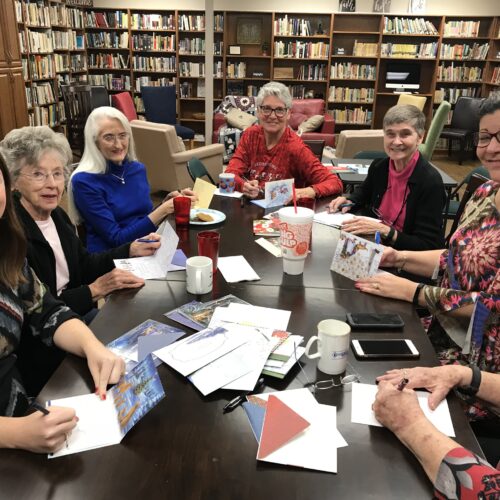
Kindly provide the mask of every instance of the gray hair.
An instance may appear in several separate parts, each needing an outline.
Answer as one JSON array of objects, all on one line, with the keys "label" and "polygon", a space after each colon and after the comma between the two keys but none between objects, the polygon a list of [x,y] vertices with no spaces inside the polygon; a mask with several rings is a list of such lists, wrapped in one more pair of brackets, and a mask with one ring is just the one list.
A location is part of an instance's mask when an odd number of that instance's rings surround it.
[{"label": "gray hair", "polygon": [[491,96],[483,101],[479,109],[479,119],[481,119],[485,116],[490,114],[494,114],[498,110],[500,110],[500,97]]},{"label": "gray hair", "polygon": [[[102,106],[93,110],[88,117],[86,123],[84,131],[85,146],[83,155],[78,166],[74,171],[71,178],[76,174],[82,172],[97,174],[104,174],[107,170],[107,164],[106,160],[97,146],[97,139],[101,129],[101,122],[105,119],[117,119],[129,136],[129,142],[127,156],[128,159],[133,161],[137,159],[135,151],[135,146],[130,125],[128,120],[122,112],[115,108],[107,106]],[[75,205],[72,190],[71,181],[68,186],[68,211],[72,221],[77,224],[83,221]]]},{"label": "gray hair", "polygon": [[65,181],[67,181],[71,172],[70,166],[72,162],[73,156],[70,146],[66,138],[63,134],[55,132],[47,126],[26,126],[9,132],[0,143],[0,151],[4,157],[12,179],[14,183],[25,166],[37,166],[41,158],[46,152],[51,151],[56,152],[60,157],[63,164]]},{"label": "gray hair", "polygon": [[290,109],[292,105],[292,98],[289,90],[283,83],[272,81],[261,87],[256,98],[256,103],[257,107],[261,105],[265,98],[270,96],[274,96],[281,100],[285,105],[286,109]]},{"label": "gray hair", "polygon": [[383,128],[384,130],[392,125],[396,124],[407,123],[415,129],[418,135],[423,136],[425,132],[425,116],[422,111],[413,105],[395,105],[388,110],[385,115],[383,121]]}]

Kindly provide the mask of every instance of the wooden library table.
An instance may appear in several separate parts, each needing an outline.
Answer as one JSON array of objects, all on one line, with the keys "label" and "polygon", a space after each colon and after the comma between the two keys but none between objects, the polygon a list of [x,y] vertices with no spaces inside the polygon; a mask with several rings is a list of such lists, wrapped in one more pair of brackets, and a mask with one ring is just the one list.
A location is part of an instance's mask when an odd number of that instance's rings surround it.
[{"label": "wooden library table", "polygon": [[[419,499],[431,497],[432,488],[417,460],[387,429],[350,423],[350,393],[340,388],[317,391],[318,402],[337,406],[337,427],[350,446],[338,449],[338,474],[332,474],[256,461],[257,444],[242,407],[223,415],[222,407],[236,395],[235,391],[219,390],[204,398],[189,381],[167,366],[162,364],[158,370],[167,396],[129,432],[121,444],[55,459],[22,451],[0,450],[0,494],[2,498],[35,499],[173,499],[253,499],[262,498],[307,500],[348,498]],[[364,383],[373,383],[376,376],[388,369],[437,364],[436,356],[413,307],[407,303],[362,294],[330,273],[329,268],[333,246],[313,238],[313,250],[302,279],[282,275],[282,263],[254,243],[247,217],[256,207],[242,207],[234,200],[223,199],[220,208],[231,200],[234,221],[229,210],[227,223],[220,228],[223,237],[222,254],[229,255],[235,248],[246,257],[263,279],[257,282],[229,284],[218,274],[213,291],[200,298],[205,301],[231,293],[255,305],[292,310],[289,331],[308,338],[316,333],[316,324],[324,318],[345,319],[345,312],[397,312],[405,321],[403,336],[412,340],[420,353],[420,359],[413,361],[358,361],[350,352],[347,374],[358,373]],[[162,314],[193,299],[188,293],[181,273],[170,273],[168,281],[148,281],[141,290],[116,293],[110,297],[92,324],[92,329],[101,340],[107,343],[148,318],[178,326]],[[84,360],[69,355],[40,394],[40,401],[93,392],[93,385]],[[284,380],[266,377],[266,392],[304,387],[309,382],[331,378],[316,370],[316,362],[302,358],[304,373],[296,365]],[[451,395],[449,402],[457,438],[461,444],[481,455],[480,450],[457,399]],[[351,338],[391,338],[395,333],[353,333]],[[195,230],[191,229],[185,248],[189,250],[196,244]]]}]

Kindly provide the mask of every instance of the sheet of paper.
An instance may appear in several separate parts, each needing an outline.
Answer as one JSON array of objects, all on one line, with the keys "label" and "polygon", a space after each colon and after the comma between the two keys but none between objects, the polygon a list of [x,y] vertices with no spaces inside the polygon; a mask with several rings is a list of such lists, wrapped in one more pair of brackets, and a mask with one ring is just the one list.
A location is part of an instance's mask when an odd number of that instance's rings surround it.
[{"label": "sheet of paper", "polygon": [[220,321],[229,323],[233,323],[248,326],[258,327],[275,330],[287,330],[289,319],[290,319],[291,311],[249,305],[236,303],[231,303],[227,308],[216,308],[213,315],[209,326],[213,324],[218,324]]},{"label": "sheet of paper", "polygon": [[150,336],[143,337],[139,337],[137,342],[138,346],[138,362],[142,361],[148,354],[152,354],[153,352],[171,344],[186,334],[182,331],[170,334],[162,334]]},{"label": "sheet of paper", "polygon": [[260,278],[245,258],[243,255],[237,255],[239,256],[219,257],[218,262],[218,268],[227,282],[230,283],[234,283],[244,281],[249,281],[260,280]]},{"label": "sheet of paper", "polygon": [[332,429],[336,429],[336,406],[319,405],[307,388],[255,395],[257,397],[267,401],[270,394],[274,395],[298,414],[308,421],[311,425],[300,434],[277,450],[265,457],[262,461],[296,466],[333,473],[337,473],[337,432],[332,432]]},{"label": "sheet of paper", "polygon": [[357,164],[351,163],[339,163],[337,167],[349,169],[355,173],[366,175],[367,174],[368,174],[369,167],[370,165]]},{"label": "sheet of paper", "polygon": [[305,347],[296,347],[296,353],[292,356],[286,361],[282,362],[281,366],[273,366],[275,360],[270,360],[272,365],[268,365],[267,361],[263,369],[264,374],[267,372],[277,375],[273,375],[279,378],[284,378],[294,365],[302,357],[305,352]]},{"label": "sheet of paper", "polygon": [[254,199],[250,200],[251,203],[256,205],[262,208],[267,208],[267,203],[265,199]]},{"label": "sheet of paper", "polygon": [[292,199],[293,195],[293,189],[294,179],[285,179],[283,180],[271,181],[265,183],[265,199],[267,207],[282,206],[287,204]]},{"label": "sheet of paper", "polygon": [[[382,427],[382,425],[376,420],[375,415],[372,409],[372,404],[374,403],[378,389],[376,385],[357,383],[352,385],[352,391],[351,422]],[[428,401],[429,393],[422,391],[416,391],[417,393],[419,404],[427,418],[431,421],[436,428],[448,436],[454,437],[455,434],[447,401],[443,400],[433,412],[428,408]]]},{"label": "sheet of paper", "polygon": [[193,190],[198,196],[198,200],[195,205],[195,208],[209,208],[212,199],[215,191],[217,188],[216,186],[200,178],[197,178],[194,185]]},{"label": "sheet of paper", "polygon": [[[254,342],[249,342],[240,346],[197,371],[188,377],[201,393],[205,396],[222,387],[249,373],[253,370],[255,362],[260,360],[255,356],[258,351],[258,347]],[[256,381],[249,390],[253,389]]]},{"label": "sheet of paper", "polygon": [[54,454],[49,454],[47,458],[55,458],[88,450],[111,445],[117,444],[121,441],[122,437],[114,403],[109,391],[108,390],[106,400],[102,401],[94,394],[88,394],[60,399],[50,401],[49,411],[51,406],[69,407],[74,409],[79,419],[78,424],[68,437],[68,447],[65,446]]},{"label": "sheet of paper", "polygon": [[228,197],[237,198],[241,198],[243,195],[243,193],[238,191],[234,191],[233,193],[226,193],[220,192],[219,188],[217,188],[214,192],[215,195]]},{"label": "sheet of paper", "polygon": [[337,244],[330,269],[350,279],[355,280],[374,275],[378,269],[379,264],[383,253],[383,245],[374,243],[355,235],[341,231],[339,240]]},{"label": "sheet of paper", "polygon": [[[325,211],[314,214],[314,221],[322,224],[334,227],[340,228],[343,223],[353,218],[355,215],[349,212],[345,213],[338,212],[334,213],[329,213],[328,211]],[[356,216],[357,217],[376,222],[380,222],[380,220],[374,218],[362,216]]]},{"label": "sheet of paper", "polygon": [[172,261],[179,239],[175,232],[169,224],[165,224],[165,228],[161,238],[161,245],[154,255],[150,256],[124,259],[118,259],[114,260],[115,266],[120,269],[128,270],[137,276],[146,279],[152,279],[163,278],[167,275],[168,269]]},{"label": "sheet of paper", "polygon": [[[270,253],[276,257],[282,257],[282,252],[281,248],[279,244],[279,238],[266,238],[262,237],[255,240],[255,242]],[[276,241],[270,241],[274,239]],[[277,242],[277,244],[274,243]]]},{"label": "sheet of paper", "polygon": [[153,353],[159,358],[180,373],[185,376],[189,375],[224,355],[248,341],[245,336],[234,334],[223,328],[208,328],[183,339],[178,341]]}]

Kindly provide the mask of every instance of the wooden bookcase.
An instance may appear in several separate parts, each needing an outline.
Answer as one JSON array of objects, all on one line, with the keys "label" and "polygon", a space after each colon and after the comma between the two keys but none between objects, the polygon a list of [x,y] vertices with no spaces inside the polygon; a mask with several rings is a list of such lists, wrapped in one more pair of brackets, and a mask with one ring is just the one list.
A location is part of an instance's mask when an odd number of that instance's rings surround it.
[{"label": "wooden bookcase", "polygon": [[[361,13],[316,13],[216,11],[214,17],[214,47],[214,101],[215,107],[226,94],[255,95],[263,84],[274,79],[288,85],[294,97],[322,97],[336,121],[336,132],[346,128],[380,128],[386,110],[397,102],[398,95],[386,86],[387,67],[394,61],[417,61],[420,68],[420,94],[428,98],[424,109],[428,122],[442,97],[454,103],[460,95],[484,96],[500,91],[500,16],[455,16]],[[65,0],[14,0],[18,18],[17,28],[22,52],[20,59],[26,83],[26,94],[31,105],[28,112],[31,123],[47,122],[56,127],[64,120],[58,89],[59,83],[87,79],[92,84],[105,85],[110,92],[131,91],[140,115],[143,110],[140,94],[140,85],[176,85],[178,98],[178,120],[203,135],[204,123],[206,29],[204,11],[86,8],[68,7]],[[35,103],[32,95],[46,95],[54,99]]]}]

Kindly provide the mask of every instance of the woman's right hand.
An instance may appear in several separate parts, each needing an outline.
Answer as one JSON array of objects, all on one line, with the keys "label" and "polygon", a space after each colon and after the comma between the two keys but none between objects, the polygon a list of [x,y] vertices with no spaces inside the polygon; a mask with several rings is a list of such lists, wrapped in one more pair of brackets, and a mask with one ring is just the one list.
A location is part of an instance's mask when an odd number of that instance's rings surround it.
[{"label": "woman's right hand", "polygon": [[15,426],[12,438],[14,443],[14,447],[38,453],[51,453],[57,451],[65,445],[68,436],[77,425],[78,419],[73,408],[51,406],[49,409],[49,415],[44,415],[41,411],[36,411],[28,416],[10,419]]},{"label": "woman's right hand", "polygon": [[92,295],[92,299],[95,301],[105,297],[114,291],[125,288],[138,288],[144,285],[144,280],[136,276],[132,273],[121,269],[116,268],[100,277],[91,284],[89,286]]},{"label": "woman's right hand", "polygon": [[258,180],[254,179],[249,181],[244,181],[242,188],[242,193],[249,198],[250,198],[254,199],[258,197],[261,192]]},{"label": "woman's right hand", "polygon": [[[328,205],[328,210],[330,213],[334,213],[339,211],[339,206],[349,201],[346,197],[342,196],[339,196],[330,202],[329,207]],[[349,211],[351,207],[349,206],[347,207],[343,207],[341,210],[342,213],[345,213]]]}]

